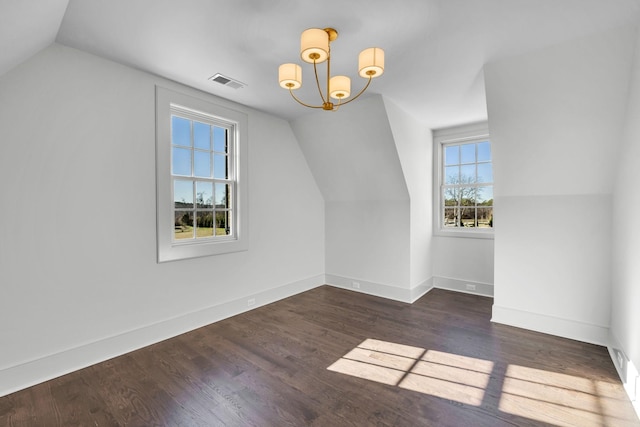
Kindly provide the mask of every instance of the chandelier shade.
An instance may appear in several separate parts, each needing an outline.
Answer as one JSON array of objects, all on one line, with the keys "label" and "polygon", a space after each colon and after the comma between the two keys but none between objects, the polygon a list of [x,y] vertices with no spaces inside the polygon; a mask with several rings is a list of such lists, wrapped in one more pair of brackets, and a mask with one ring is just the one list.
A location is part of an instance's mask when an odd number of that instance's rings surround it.
[{"label": "chandelier shade", "polygon": [[364,78],[372,77],[377,77],[383,74],[384,70],[384,50],[374,47],[363,50],[359,55],[359,75]]},{"label": "chandelier shade", "polygon": [[280,65],[279,70],[279,82],[281,87],[285,89],[289,89],[294,90],[300,88],[302,84],[302,70],[300,65],[292,63],[288,63]]},{"label": "chandelier shade", "polygon": [[[340,107],[356,99],[363,94],[370,84],[372,79],[383,74],[384,70],[384,52],[381,48],[375,47],[368,48],[360,52],[358,60],[358,75],[367,80],[365,85],[355,96],[351,97],[351,79],[347,76],[331,76],[331,54],[330,43],[337,39],[338,34],[336,30],[332,28],[321,29],[317,28],[311,28],[302,32],[300,40],[300,56],[303,61],[312,64],[316,83],[321,100],[321,105],[313,105],[305,103],[296,97],[293,91],[302,87],[302,68],[294,63],[287,63],[280,65],[278,74],[280,87],[288,90],[294,100],[305,107],[316,108],[322,108],[323,110],[334,111]],[[318,71],[318,65],[326,61],[326,91],[323,91]],[[332,99],[338,100],[336,104],[332,103]]]},{"label": "chandelier shade", "polygon": [[330,79],[329,86],[329,93],[332,98],[339,100],[343,98],[348,98],[350,94],[351,81],[349,77],[343,76],[335,76]]},{"label": "chandelier shade", "polygon": [[300,54],[303,61],[310,63],[321,63],[327,60],[329,56],[329,35],[325,30],[313,28],[304,31],[301,36],[301,45]]}]

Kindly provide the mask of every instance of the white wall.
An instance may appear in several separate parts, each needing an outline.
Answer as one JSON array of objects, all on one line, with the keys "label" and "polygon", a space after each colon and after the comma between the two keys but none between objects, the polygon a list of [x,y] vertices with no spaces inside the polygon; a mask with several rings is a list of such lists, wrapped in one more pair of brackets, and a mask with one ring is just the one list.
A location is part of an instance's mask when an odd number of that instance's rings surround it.
[{"label": "white wall", "polygon": [[613,198],[613,247],[612,254],[613,266],[611,324],[612,346],[621,349],[631,363],[623,377],[629,376],[627,387],[633,389],[638,412],[640,415],[640,380],[637,385],[630,383],[639,379],[632,379],[635,369],[635,376],[640,365],[640,262],[640,222],[635,218],[640,209],[639,185],[640,181],[639,168],[640,162],[640,91],[640,32],[636,39],[634,61],[629,92],[629,99],[621,148],[617,166],[617,172]]},{"label": "white wall", "polygon": [[326,262],[325,269],[328,282],[334,285],[352,288],[352,281],[360,282],[360,290],[378,295],[403,299],[408,295],[410,284],[409,194],[383,100],[381,96],[370,96],[355,103],[342,107],[338,113],[322,111],[315,112],[293,121],[291,125],[325,200],[326,214]]},{"label": "white wall", "polygon": [[482,295],[493,296],[494,272],[494,239],[434,236],[432,253],[433,265],[434,285],[441,288],[465,291],[467,283],[476,285],[476,291]]},{"label": "white wall", "polygon": [[384,104],[398,154],[410,199],[409,237],[410,243],[410,287],[431,286],[432,276],[432,260],[431,262],[433,195],[432,197],[433,176],[430,165],[432,164],[432,146],[433,142],[431,131],[388,99],[384,99]]},{"label": "white wall", "polygon": [[[355,280],[361,283],[361,289],[373,293],[385,295],[372,289],[366,289],[364,283],[381,285],[389,287],[409,288],[409,259],[410,253],[409,230],[409,201],[384,202],[375,201],[339,202],[326,202],[326,274],[341,278]],[[348,280],[344,283],[335,279],[330,284],[351,286]]]},{"label": "white wall", "polygon": [[[489,239],[446,238],[433,236],[433,140],[431,131],[391,101],[378,96],[372,96],[341,109],[340,114],[312,113],[293,122],[292,127],[326,201],[326,270],[328,283],[352,289],[355,280],[365,292],[411,302],[434,286],[451,289],[462,290],[467,282],[477,284],[479,293],[492,295],[493,273],[493,241]],[[464,264],[457,261],[462,258],[467,259]]]},{"label": "white wall", "polygon": [[[0,193],[3,199],[0,214],[0,332],[0,395],[11,390],[213,321],[223,315],[214,308],[225,306],[226,316],[247,309],[246,297],[255,296],[257,305],[324,283],[324,201],[288,123],[282,120],[79,51],[54,44],[0,78]],[[249,114],[249,194],[250,234],[249,251],[161,264],[156,264],[155,177],[155,87],[157,83]],[[97,348],[101,350],[84,356],[81,348]]]},{"label": "white wall", "polygon": [[606,344],[610,313],[611,239],[610,235],[611,197],[631,63],[635,29],[624,27],[488,64],[485,68],[485,82],[494,160],[496,225],[495,232],[495,294],[493,320],[589,342]]}]

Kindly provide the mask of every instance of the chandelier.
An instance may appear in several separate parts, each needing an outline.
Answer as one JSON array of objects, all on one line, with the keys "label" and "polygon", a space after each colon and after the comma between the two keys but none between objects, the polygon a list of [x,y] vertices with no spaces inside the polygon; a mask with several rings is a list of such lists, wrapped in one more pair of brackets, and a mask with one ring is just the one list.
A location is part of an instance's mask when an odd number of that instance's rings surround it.
[{"label": "chandelier", "polygon": [[[286,63],[279,66],[279,83],[282,88],[288,89],[293,99],[305,107],[316,108],[331,111],[356,99],[368,88],[372,78],[382,75],[384,71],[384,50],[376,47],[368,48],[360,52],[358,70],[361,77],[367,79],[367,83],[361,91],[352,98],[348,99],[351,93],[351,79],[346,76],[331,76],[331,58],[330,43],[336,39],[338,35],[337,31],[332,28],[319,29],[313,28],[304,31],[301,36],[301,47],[300,51],[301,59],[305,62],[313,64],[317,87],[322,101],[322,105],[310,105],[303,102],[294,95],[293,90],[299,89],[302,85],[302,70],[299,64],[291,63]],[[325,61],[327,65],[326,78],[326,92],[323,93],[318,75],[317,65]],[[337,100],[337,104],[331,103],[331,98]]]}]

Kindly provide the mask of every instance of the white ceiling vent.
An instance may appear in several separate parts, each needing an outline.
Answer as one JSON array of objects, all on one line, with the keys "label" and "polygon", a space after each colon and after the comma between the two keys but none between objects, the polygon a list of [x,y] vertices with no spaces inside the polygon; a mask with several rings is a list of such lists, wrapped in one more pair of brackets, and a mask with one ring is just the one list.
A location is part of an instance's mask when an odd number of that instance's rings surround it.
[{"label": "white ceiling vent", "polygon": [[223,75],[218,73],[209,78],[209,80],[213,81],[234,89],[239,89],[244,87],[248,85],[229,77]]}]

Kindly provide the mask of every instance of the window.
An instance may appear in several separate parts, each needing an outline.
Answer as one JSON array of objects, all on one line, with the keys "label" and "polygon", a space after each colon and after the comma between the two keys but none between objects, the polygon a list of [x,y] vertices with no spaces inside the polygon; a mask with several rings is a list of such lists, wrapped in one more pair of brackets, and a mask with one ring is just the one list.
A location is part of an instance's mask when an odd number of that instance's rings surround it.
[{"label": "window", "polygon": [[437,170],[438,198],[437,203],[438,211],[435,216],[437,223],[436,230],[442,234],[478,237],[490,237],[493,229],[493,174],[491,145],[486,127],[477,125],[450,129],[435,132]]},{"label": "window", "polygon": [[246,136],[247,120],[246,115],[203,100],[158,87],[156,96],[157,132],[157,224],[158,258],[159,262],[246,250],[246,232],[247,228],[245,175],[246,171]]},{"label": "window", "polygon": [[233,162],[233,148],[234,124],[203,116],[199,116],[173,105],[171,119],[171,173],[173,185],[174,235],[174,242],[196,239],[210,239],[233,238],[235,234],[235,210],[232,202],[235,197],[235,184]]}]

